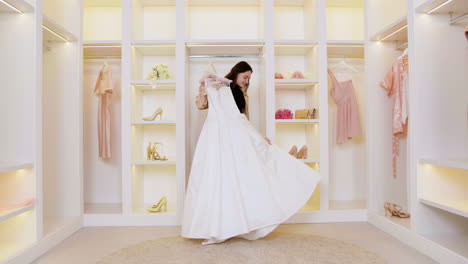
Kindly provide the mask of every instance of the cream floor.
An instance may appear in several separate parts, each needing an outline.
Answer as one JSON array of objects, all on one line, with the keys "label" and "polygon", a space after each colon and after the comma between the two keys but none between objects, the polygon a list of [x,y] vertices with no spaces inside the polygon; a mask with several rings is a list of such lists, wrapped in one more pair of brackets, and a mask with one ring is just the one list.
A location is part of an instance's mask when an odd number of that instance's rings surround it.
[{"label": "cream floor", "polygon": [[[161,237],[180,235],[180,227],[87,227],[80,230],[34,262],[36,264],[79,264],[94,263],[101,258],[119,249],[142,241],[155,239]],[[346,242],[353,243],[376,253],[385,258],[389,264],[427,264],[438,263],[407,246],[396,239],[371,225],[363,222],[361,223],[341,223],[319,224],[296,224],[280,225],[275,231],[300,233],[318,235],[341,240]]]}]

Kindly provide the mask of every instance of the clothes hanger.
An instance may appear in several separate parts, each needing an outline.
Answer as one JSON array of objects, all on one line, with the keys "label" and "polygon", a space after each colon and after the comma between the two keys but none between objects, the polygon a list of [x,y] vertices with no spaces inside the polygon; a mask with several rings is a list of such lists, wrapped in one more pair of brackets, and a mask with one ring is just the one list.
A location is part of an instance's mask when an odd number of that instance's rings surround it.
[{"label": "clothes hanger", "polygon": [[343,57],[341,61],[339,63],[332,65],[332,68],[336,69],[341,68],[347,69],[352,71],[356,73],[360,71],[358,70],[347,63],[345,61],[345,57]]},{"label": "clothes hanger", "polygon": [[213,64],[212,65],[212,61],[210,59],[208,66],[208,70],[207,72],[211,74],[213,74],[217,76],[218,75],[216,70]]},{"label": "clothes hanger", "polygon": [[408,48],[405,48],[405,49],[402,54],[403,55],[399,56],[400,59],[403,58],[403,57],[408,55]]}]

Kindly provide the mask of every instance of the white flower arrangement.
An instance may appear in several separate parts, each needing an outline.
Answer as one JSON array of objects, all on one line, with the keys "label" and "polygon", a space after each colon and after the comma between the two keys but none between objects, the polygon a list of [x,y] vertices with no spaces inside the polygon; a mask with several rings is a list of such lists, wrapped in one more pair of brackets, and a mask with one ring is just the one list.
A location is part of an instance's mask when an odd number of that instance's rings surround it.
[{"label": "white flower arrangement", "polygon": [[164,80],[171,79],[171,75],[166,64],[155,64],[157,65],[153,66],[152,71],[148,74],[147,79],[150,80]]}]

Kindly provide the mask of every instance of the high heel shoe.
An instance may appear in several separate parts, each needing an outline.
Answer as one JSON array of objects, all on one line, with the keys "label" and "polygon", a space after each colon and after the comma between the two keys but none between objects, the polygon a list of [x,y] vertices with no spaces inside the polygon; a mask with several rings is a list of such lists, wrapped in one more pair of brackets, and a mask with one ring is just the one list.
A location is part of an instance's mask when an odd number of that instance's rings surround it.
[{"label": "high heel shoe", "polygon": [[167,156],[163,155],[160,154],[157,150],[157,146],[160,145],[162,146],[162,143],[158,142],[152,142],[151,152],[152,156],[152,160],[161,160],[163,161],[168,160]]},{"label": "high heel shoe", "polygon": [[306,145],[303,145],[299,151],[297,153],[297,158],[300,159],[307,159],[307,155],[308,149]]},{"label": "high heel shoe", "polygon": [[158,116],[159,116],[161,121],[162,117],[163,109],[160,107],[158,107],[152,115],[148,117],[143,117],[142,119],[145,121],[152,121]]},{"label": "high heel shoe", "polygon": [[297,146],[295,145],[293,145],[289,152],[290,156],[291,154],[292,156],[297,158]]},{"label": "high heel shoe", "polygon": [[408,213],[403,213],[402,211],[402,207],[394,203],[386,202],[384,203],[385,215],[386,216],[387,216],[387,212],[391,214],[389,215],[397,216],[401,218],[406,218],[410,217],[410,214]]},{"label": "high heel shoe", "polygon": [[164,207],[164,211],[167,211],[167,200],[166,196],[163,196],[158,202],[157,204],[153,205],[146,210],[149,212],[161,212],[163,207]]}]

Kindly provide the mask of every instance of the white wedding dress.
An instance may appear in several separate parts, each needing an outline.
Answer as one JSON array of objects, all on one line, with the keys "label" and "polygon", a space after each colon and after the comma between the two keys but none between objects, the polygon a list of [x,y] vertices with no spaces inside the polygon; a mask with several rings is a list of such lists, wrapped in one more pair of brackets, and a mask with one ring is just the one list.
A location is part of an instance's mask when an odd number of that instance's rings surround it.
[{"label": "white wedding dress", "polygon": [[200,134],[194,156],[187,189],[183,215],[181,236],[187,238],[206,239],[203,244],[219,243],[229,238],[237,236],[252,240],[265,236],[294,214],[307,202],[320,179],[319,173],[279,148],[275,145],[269,145],[258,131],[254,128],[245,115],[240,113],[234,99],[230,87],[225,84],[218,89],[207,82],[206,89],[209,105],[208,114]]}]

